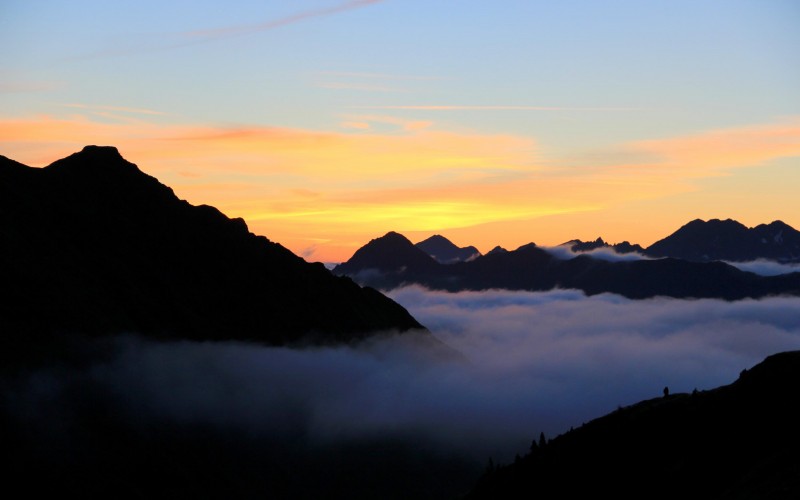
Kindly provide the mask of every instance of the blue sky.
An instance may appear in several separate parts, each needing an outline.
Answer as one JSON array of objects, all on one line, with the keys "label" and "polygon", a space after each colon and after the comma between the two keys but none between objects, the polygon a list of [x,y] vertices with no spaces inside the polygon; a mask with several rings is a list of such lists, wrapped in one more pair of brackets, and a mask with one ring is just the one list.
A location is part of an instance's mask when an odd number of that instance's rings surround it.
[{"label": "blue sky", "polygon": [[[195,203],[209,203],[252,221],[251,226],[297,251],[343,256],[357,239],[394,229],[420,236],[437,230],[478,246],[511,245],[533,240],[554,244],[564,235],[647,241],[676,229],[686,211],[701,217],[735,217],[750,225],[779,218],[798,225],[798,211],[789,198],[775,199],[774,177],[797,187],[800,98],[800,3],[789,1],[683,1],[661,2],[418,1],[170,2],[4,1],[0,9],[0,68],[0,119],[15,132],[40,120],[77,121],[88,129],[85,139],[43,130],[38,136],[5,132],[0,153],[38,167],[101,139],[114,142],[127,157]],[[274,191],[253,192],[237,202],[221,188],[215,196],[210,184],[234,182],[241,154],[234,145],[225,146],[228,156],[217,152],[218,168],[190,166],[208,160],[166,148],[164,138],[175,136],[175,127],[220,131],[289,130],[305,135],[385,141],[386,146],[347,146],[362,157],[382,151],[448,152],[433,163],[440,165],[454,155],[480,168],[466,173],[462,162],[414,177],[375,179],[375,191],[394,184],[387,206],[353,204],[339,213],[345,226],[324,231],[332,222],[311,220],[308,209],[268,206]],[[653,167],[653,151],[641,152],[641,142],[662,141],[681,149],[676,141],[732,132],[735,144],[742,143],[742,131],[763,130],[783,136],[778,153],[756,138],[752,148],[770,152],[732,164],[686,161],[689,170],[646,181],[620,194],[616,188],[628,178],[588,177],[586,172],[621,164],[641,170]],[[548,204],[531,208],[504,206],[498,193],[465,188],[467,182],[499,183],[496,172],[514,172],[504,180],[541,175],[542,170],[609,193],[601,199],[568,193],[575,215],[553,223],[552,212],[565,213],[568,207]],[[322,205],[363,196],[368,172],[351,171],[328,190],[318,186]],[[685,197],[699,191],[711,198],[735,198],[730,189],[744,196],[759,192],[760,211],[747,213],[735,202],[712,208]],[[451,200],[445,219],[432,208],[415,209],[413,218],[397,211],[398,204],[433,207],[432,193],[455,190],[464,192]],[[321,184],[318,176],[280,171],[285,193]],[[260,172],[249,171],[251,185],[276,181],[268,144],[263,144]],[[622,214],[645,210],[652,203],[655,228],[630,235],[637,221]],[[493,231],[473,215],[488,207],[468,207],[470,199],[486,199],[498,219]],[[320,145],[313,156],[320,171],[340,170],[346,155],[329,159]],[[379,210],[392,215],[370,224],[346,214]],[[515,138],[513,154],[500,146],[496,155],[484,153],[496,138]],[[287,213],[312,233],[305,239],[281,224]],[[453,145],[487,142],[480,155]],[[397,190],[424,189],[424,197],[397,197]],[[655,182],[682,187],[657,193],[649,188]],[[446,134],[449,140],[435,145],[431,134]],[[206,178],[204,192],[194,187],[198,176]],[[722,152],[698,152],[697,157],[726,156]],[[180,168],[163,158],[183,157]],[[369,163],[383,169],[380,154]],[[347,242],[334,236],[348,232]]]}]

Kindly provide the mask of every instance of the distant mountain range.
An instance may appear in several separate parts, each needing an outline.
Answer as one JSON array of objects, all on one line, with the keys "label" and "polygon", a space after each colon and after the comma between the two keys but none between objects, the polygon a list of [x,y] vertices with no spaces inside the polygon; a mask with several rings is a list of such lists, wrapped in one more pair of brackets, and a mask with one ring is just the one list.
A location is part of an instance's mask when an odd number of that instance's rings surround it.
[{"label": "distant mountain range", "polygon": [[800,262],[800,232],[781,221],[775,221],[769,224],[762,224],[750,229],[738,222],[730,219],[724,221],[716,219],[704,221],[698,219],[690,222],[668,237],[656,242],[645,250],[643,254],[655,257],[673,257],[698,262],[705,262],[719,260],[743,262],[761,259],[767,259],[782,262]]},{"label": "distant mountain range", "polygon": [[646,254],[646,250],[637,244],[632,244],[626,241],[615,244],[607,244],[602,238],[598,238],[594,241],[586,242],[577,239],[566,242],[560,245],[561,246],[569,248],[572,252],[591,252],[600,249],[610,249],[619,254],[637,253]]},{"label": "distant mountain range", "polygon": [[[559,245],[577,253],[606,249],[621,254],[637,253],[652,258],[670,257],[697,262],[725,261],[746,262],[762,259],[785,263],[800,263],[800,232],[779,220],[749,228],[736,221],[714,219],[707,221],[698,219],[688,223],[669,236],[645,248],[627,241],[611,244],[598,237],[595,241],[570,240]],[[460,248],[441,235],[435,235],[415,245],[441,263],[452,263],[470,260],[482,255],[474,246]],[[486,254],[506,250],[498,246]]]},{"label": "distant mountain range", "polygon": [[467,499],[514,498],[522,491],[541,499],[570,498],[672,499],[682,497],[710,499],[787,499],[800,497],[800,456],[796,453],[800,443],[800,408],[794,398],[800,379],[800,350],[773,355],[749,370],[744,370],[738,380],[728,386],[685,394],[669,394],[622,408],[550,440],[534,434],[530,452],[509,465],[489,468]]},{"label": "distant mountain range", "polygon": [[301,340],[324,343],[348,341],[381,330],[406,330],[423,328],[404,308],[373,289],[360,287],[347,277],[335,277],[320,264],[309,264],[278,244],[250,233],[243,219],[230,219],[211,206],[194,206],[177,198],[173,191],[125,160],[114,147],[88,146],[81,151],[43,168],[31,168],[0,155],[0,332],[4,345],[35,343],[36,339],[56,333],[99,334],[134,332],[152,337],[203,340],[245,340],[280,346]]},{"label": "distant mountain range", "polygon": [[[350,276],[360,283],[384,289],[389,289],[408,284],[419,284],[434,289],[452,291],[500,288],[516,290],[548,290],[556,288],[569,288],[582,290],[589,294],[609,292],[636,299],[660,296],[683,298],[721,298],[730,300],[781,294],[800,295],[800,272],[767,277],[745,272],[720,261],[702,262],[680,258],[638,259],[615,262],[593,258],[588,254],[565,259],[531,243],[512,251],[494,250],[488,254],[444,265],[399,233],[390,232],[359,249],[349,260],[332,269],[335,274]],[[641,247],[626,242],[612,246],[599,239],[594,242],[586,243],[574,240],[564,244],[577,253],[605,248],[624,252],[641,252]],[[784,243],[792,241],[794,230],[787,226],[781,229]],[[663,241],[682,241],[683,228]],[[710,221],[710,229],[716,229],[716,223]],[[773,230],[779,223],[772,223]]]}]

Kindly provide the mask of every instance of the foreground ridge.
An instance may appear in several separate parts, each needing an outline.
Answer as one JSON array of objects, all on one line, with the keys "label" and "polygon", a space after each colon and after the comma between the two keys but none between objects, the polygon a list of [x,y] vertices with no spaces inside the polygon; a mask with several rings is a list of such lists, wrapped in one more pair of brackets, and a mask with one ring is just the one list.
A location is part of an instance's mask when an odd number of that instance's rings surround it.
[{"label": "foreground ridge", "polygon": [[0,156],[0,283],[4,299],[0,304],[0,329],[6,347],[30,345],[39,339],[65,333],[96,335],[132,332],[158,338],[183,338],[197,340],[246,340],[275,345],[304,341],[317,343],[346,342],[382,330],[404,331],[423,328],[405,309],[373,289],[360,287],[349,279],[331,275],[322,264],[310,264],[277,243],[250,233],[243,219],[230,219],[211,205],[194,206],[176,197],[172,190],[124,159],[115,147],[88,146],[81,151],[41,169],[29,167]]},{"label": "foreground ridge", "polygon": [[709,499],[748,498],[798,498],[800,494],[800,461],[795,450],[800,443],[800,429],[796,426],[800,413],[793,396],[800,381],[800,350],[772,355],[749,370],[743,370],[738,380],[729,385],[708,391],[669,395],[666,388],[664,396],[619,409],[548,441],[542,436],[532,444],[530,453],[517,459],[512,465],[489,468],[467,498],[506,498],[516,491],[536,491],[536,498],[571,498],[575,495],[589,495],[600,498],[612,494],[616,498],[676,498],[680,496]]}]

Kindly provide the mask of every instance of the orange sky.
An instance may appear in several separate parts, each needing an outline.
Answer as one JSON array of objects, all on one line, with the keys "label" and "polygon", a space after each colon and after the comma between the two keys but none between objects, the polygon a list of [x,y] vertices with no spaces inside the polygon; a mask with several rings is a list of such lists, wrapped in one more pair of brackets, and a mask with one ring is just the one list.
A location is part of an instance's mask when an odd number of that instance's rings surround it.
[{"label": "orange sky", "polygon": [[574,238],[651,244],[693,219],[734,218],[749,226],[780,219],[800,229],[800,51],[800,4],[791,1],[713,0],[671,0],[667,8],[659,2],[527,1],[296,0],[285,2],[216,2],[96,1],[49,0],[45,9],[35,1],[3,0],[0,9],[0,65],[0,154],[39,168],[91,144],[116,146],[123,156],[194,204],[213,204],[231,217],[244,217],[252,231],[278,242],[310,260],[342,261],[371,239],[396,230],[416,242],[436,233],[486,252],[498,244],[511,249],[529,242],[552,246]]},{"label": "orange sky", "polygon": [[[800,228],[800,206],[795,198],[800,179],[796,162],[800,155],[800,118],[623,144],[568,159],[544,154],[536,140],[522,136],[446,130],[433,123],[413,123],[387,116],[361,116],[357,131],[328,132],[274,127],[223,127],[164,124],[148,119],[155,113],[145,110],[104,109],[103,114],[126,112],[133,118],[108,122],[87,113],[64,118],[41,116],[0,120],[0,144],[6,156],[37,168],[81,149],[88,142],[118,146],[123,156],[174,189],[177,195],[195,204],[212,204],[231,217],[244,217],[253,232],[264,235],[310,260],[339,261],[347,259],[360,245],[392,229],[417,241],[439,232],[460,245],[474,244],[484,252],[499,244],[510,249],[531,241],[541,245],[554,245],[573,238],[592,239],[601,236],[613,242],[625,239],[645,245],[665,236],[693,218],[736,218],[748,226],[779,219]],[[391,123],[395,129],[381,134],[371,130],[373,122]]]}]

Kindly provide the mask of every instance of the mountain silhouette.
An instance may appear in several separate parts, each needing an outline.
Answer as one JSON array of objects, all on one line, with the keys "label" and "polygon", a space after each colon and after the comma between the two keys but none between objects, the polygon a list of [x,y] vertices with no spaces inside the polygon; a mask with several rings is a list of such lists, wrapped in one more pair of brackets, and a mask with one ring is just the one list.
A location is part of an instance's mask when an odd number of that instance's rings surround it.
[{"label": "mountain silhouette", "polygon": [[172,190],[124,159],[114,147],[88,146],[81,151],[41,169],[29,167],[0,156],[0,248],[0,329],[5,347],[23,344],[34,345],[39,339],[63,332],[94,336],[131,331],[152,337],[200,340],[244,340],[277,345],[309,340],[320,343],[350,341],[380,330],[406,330],[423,328],[404,308],[373,289],[360,287],[348,278],[334,276],[320,264],[309,264],[278,244],[250,233],[243,219],[231,219],[208,205],[194,206],[176,197]]},{"label": "mountain silhouette", "polygon": [[759,259],[766,259],[784,262],[800,262],[800,232],[781,221],[775,221],[769,224],[762,224],[750,229],[738,222],[730,219],[724,220],[714,219],[707,221],[696,219],[683,226],[671,235],[654,243],[646,249],[645,254],[655,257],[671,257],[700,262],[717,260],[736,261],[751,261]]},{"label": "mountain silhouette", "polygon": [[384,237],[373,240],[356,252],[350,260],[334,268],[333,273],[349,276],[363,284],[389,290],[407,284],[419,284],[432,289],[449,291],[499,289],[542,291],[557,288],[579,289],[590,295],[609,292],[635,299],[663,296],[679,298],[718,298],[733,300],[783,294],[800,295],[800,273],[764,277],[740,270],[722,262],[694,262],[672,258],[610,262],[582,255],[567,260],[559,259],[549,252],[531,243],[508,252],[492,252],[469,261],[444,265],[434,260],[401,235],[391,232]]},{"label": "mountain silhouette", "polygon": [[344,275],[354,277],[357,281],[381,288],[391,288],[405,282],[415,282],[425,276],[437,274],[442,265],[424,251],[415,245],[403,235],[392,231],[381,237],[372,240],[357,250],[349,260],[335,267],[332,272],[337,275]]},{"label": "mountain silhouette", "polygon": [[559,246],[565,246],[574,252],[589,252],[593,250],[608,248],[619,254],[635,253],[644,253],[644,249],[639,244],[632,244],[627,241],[615,244],[609,244],[599,237],[596,240],[587,242],[577,239],[563,243]]},{"label": "mountain silhouette", "polygon": [[463,247],[459,247],[454,244],[443,236],[437,234],[430,237],[423,241],[417,243],[416,246],[424,251],[438,262],[445,264],[466,261],[470,260],[481,255],[477,248],[473,246]]},{"label": "mountain silhouette", "polygon": [[800,443],[800,409],[795,400],[796,389],[800,381],[800,350],[772,355],[751,369],[745,370],[734,383],[710,391],[694,391],[690,394],[670,394],[666,387],[663,396],[628,406],[569,431],[549,441],[542,435],[532,443],[530,452],[509,465],[488,469],[468,498],[510,498],[522,491],[538,498],[671,498],[736,499],[740,498],[785,499],[800,497],[800,458],[796,452]]},{"label": "mountain silhouette", "polygon": [[504,253],[508,251],[508,250],[498,245],[491,249],[486,255],[488,255],[496,253]]}]

